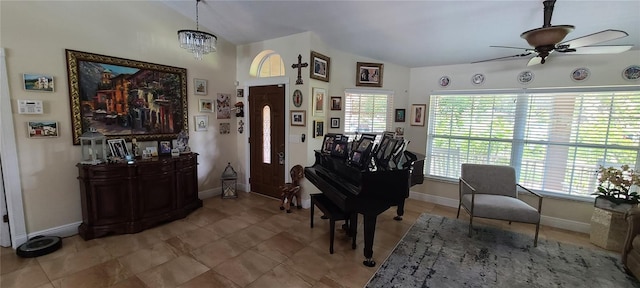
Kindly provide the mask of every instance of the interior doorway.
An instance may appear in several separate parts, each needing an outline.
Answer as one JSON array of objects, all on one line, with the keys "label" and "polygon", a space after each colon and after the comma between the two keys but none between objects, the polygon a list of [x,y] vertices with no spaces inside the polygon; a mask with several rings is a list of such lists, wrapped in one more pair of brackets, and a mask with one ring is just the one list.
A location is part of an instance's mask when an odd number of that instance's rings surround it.
[{"label": "interior doorway", "polygon": [[250,87],[248,96],[249,122],[250,177],[249,182],[251,191],[268,196],[277,198],[281,197],[279,187],[283,185],[285,181],[286,158],[287,148],[285,144],[286,129],[285,84],[257,86]]}]

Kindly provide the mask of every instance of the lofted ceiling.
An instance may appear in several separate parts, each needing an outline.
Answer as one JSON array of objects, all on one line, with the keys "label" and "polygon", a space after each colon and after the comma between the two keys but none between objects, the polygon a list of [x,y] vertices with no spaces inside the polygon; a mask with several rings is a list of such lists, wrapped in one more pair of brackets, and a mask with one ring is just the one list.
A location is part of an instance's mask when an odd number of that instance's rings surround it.
[{"label": "lofted ceiling", "polygon": [[[494,45],[530,48],[525,40],[519,37],[522,32],[543,26],[543,0],[480,1],[466,0],[431,1],[312,1],[308,0],[286,1],[224,1],[202,0],[199,5],[199,28],[237,45],[252,43],[308,31],[312,31],[330,47],[358,55],[413,68],[428,66],[462,64],[521,53],[521,50],[488,47]],[[565,41],[608,29],[625,30],[630,36],[603,43],[599,45],[615,45],[632,44],[634,50],[640,49],[640,0],[611,1],[557,0],[551,22],[552,25],[575,25],[575,30],[567,35]],[[196,0],[162,0],[167,6],[194,20],[194,27],[176,27],[176,29],[195,29],[195,10]],[[556,53],[550,57],[571,57]],[[519,60],[525,65],[529,58]]]}]

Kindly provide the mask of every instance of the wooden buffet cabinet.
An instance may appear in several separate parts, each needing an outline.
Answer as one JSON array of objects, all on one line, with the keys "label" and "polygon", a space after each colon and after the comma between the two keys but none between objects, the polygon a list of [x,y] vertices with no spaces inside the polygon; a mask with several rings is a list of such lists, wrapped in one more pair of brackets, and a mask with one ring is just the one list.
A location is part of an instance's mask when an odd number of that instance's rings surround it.
[{"label": "wooden buffet cabinet", "polygon": [[78,164],[82,206],[83,222],[78,228],[79,234],[85,240],[116,234],[136,233],[159,224],[183,218],[191,212],[202,206],[202,201],[198,197],[197,172],[197,153],[182,154],[178,157],[162,156],[147,160],[138,160],[133,164],[120,163],[116,164],[100,164],[96,165]]}]

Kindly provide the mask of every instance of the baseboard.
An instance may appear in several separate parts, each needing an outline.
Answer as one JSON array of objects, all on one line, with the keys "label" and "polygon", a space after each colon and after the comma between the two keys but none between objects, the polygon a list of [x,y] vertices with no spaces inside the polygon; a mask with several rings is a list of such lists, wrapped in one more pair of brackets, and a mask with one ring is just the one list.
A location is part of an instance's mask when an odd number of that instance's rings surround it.
[{"label": "baseboard", "polygon": [[19,243],[23,243],[34,237],[39,236],[57,236],[62,238],[72,236],[78,234],[78,227],[83,223],[80,221],[48,229],[42,230],[32,233],[28,233],[28,239],[24,239],[24,241],[18,241]]},{"label": "baseboard", "polygon": [[[543,215],[541,218],[541,224],[547,226],[558,228],[566,230],[589,234],[590,232],[590,223],[587,223],[569,220],[553,217]],[[410,196],[409,198],[422,201],[429,202],[457,209],[458,205],[458,200],[450,198],[432,195],[416,192],[410,192]]]}]

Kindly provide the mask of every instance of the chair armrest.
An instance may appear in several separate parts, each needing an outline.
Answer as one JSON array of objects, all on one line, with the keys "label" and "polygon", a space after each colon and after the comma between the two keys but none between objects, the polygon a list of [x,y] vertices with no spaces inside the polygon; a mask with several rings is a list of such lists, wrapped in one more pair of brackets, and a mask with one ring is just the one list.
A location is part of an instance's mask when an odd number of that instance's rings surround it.
[{"label": "chair armrest", "polygon": [[476,190],[474,187],[473,187],[461,177],[459,179],[461,183],[465,184],[470,190],[471,188],[472,194],[475,194]]},{"label": "chair armrest", "polygon": [[543,198],[543,196],[542,195],[527,188],[519,184],[515,184],[519,187],[533,195],[538,197],[539,198]]},{"label": "chair armrest", "polygon": [[629,210],[625,213],[625,218],[628,224],[627,231],[622,253],[622,262],[626,267],[626,263],[627,255],[632,247],[632,243],[633,239],[636,235],[640,233],[640,208],[635,207]]},{"label": "chair armrest", "polygon": [[528,192],[533,195],[537,197],[538,197],[538,210],[537,208],[538,213],[541,213],[541,209],[543,196],[542,195],[527,188],[519,184],[516,184],[516,186],[521,188],[527,192]]}]

